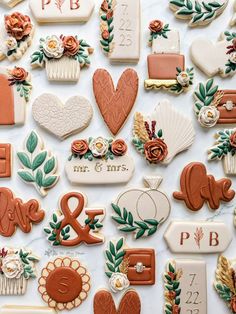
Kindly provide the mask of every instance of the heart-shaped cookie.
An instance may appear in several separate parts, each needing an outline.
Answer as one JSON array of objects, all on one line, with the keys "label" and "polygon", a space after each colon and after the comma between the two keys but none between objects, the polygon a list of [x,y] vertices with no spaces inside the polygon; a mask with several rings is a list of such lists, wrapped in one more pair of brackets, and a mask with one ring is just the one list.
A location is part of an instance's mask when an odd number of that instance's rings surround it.
[{"label": "heart-shaped cookie", "polygon": [[47,94],[45,93],[38,97],[34,102],[32,108],[32,113],[35,120],[41,126],[45,128],[50,132],[57,136],[62,140],[68,137],[73,134],[78,133],[84,129],[88,126],[91,120],[93,115],[93,111],[92,107],[90,103],[85,97],[79,96],[74,96],[67,100],[64,106],[58,97],[52,94]]},{"label": "heart-shaped cookie", "polygon": [[105,290],[100,290],[95,294],[94,299],[94,314],[103,314],[107,313],[112,314],[140,314],[141,310],[141,304],[139,296],[135,290],[129,290],[125,293],[120,302],[118,309],[117,310],[112,296],[111,293]]},{"label": "heart-shaped cookie", "polygon": [[136,71],[132,69],[128,69],[124,71],[119,80],[116,89],[114,87],[113,81],[109,73],[104,69],[99,69],[94,73],[93,80],[93,89],[96,100],[97,103],[104,120],[113,135],[116,135],[122,127],[129,114],[132,109],[136,99],[138,91],[139,79]]}]

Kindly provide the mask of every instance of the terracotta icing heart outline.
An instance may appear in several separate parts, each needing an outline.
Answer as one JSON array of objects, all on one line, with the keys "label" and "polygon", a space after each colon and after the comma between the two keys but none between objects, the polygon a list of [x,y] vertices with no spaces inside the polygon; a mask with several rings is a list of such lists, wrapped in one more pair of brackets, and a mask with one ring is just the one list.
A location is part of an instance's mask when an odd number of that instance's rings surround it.
[{"label": "terracotta icing heart outline", "polygon": [[119,79],[116,90],[111,76],[105,69],[99,69],[95,71],[93,78],[93,89],[96,101],[104,120],[112,134],[115,135],[119,132],[129,115],[134,105],[137,96],[139,85],[139,79],[136,71],[132,69],[127,69],[124,71]]}]

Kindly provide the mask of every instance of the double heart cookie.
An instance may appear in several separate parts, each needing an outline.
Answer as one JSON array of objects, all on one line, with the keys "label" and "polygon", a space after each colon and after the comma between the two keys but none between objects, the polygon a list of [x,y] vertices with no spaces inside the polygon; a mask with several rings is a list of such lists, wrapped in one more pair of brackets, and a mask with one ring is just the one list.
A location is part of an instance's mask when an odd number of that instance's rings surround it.
[{"label": "double heart cookie", "polygon": [[140,314],[141,310],[141,304],[139,296],[135,290],[129,290],[125,293],[120,302],[118,309],[117,310],[112,296],[111,293],[105,290],[100,290],[95,294],[94,299],[94,314],[102,314],[106,313],[113,314]]},{"label": "double heart cookie", "polygon": [[68,99],[64,106],[58,97],[52,94],[47,94],[45,93],[38,97],[34,102],[32,107],[32,111],[35,121],[39,123],[39,125],[43,127],[55,135],[62,140],[63,140],[73,134],[80,132],[88,126],[91,120],[93,115],[93,111],[92,107],[90,103],[85,97],[79,96],[74,96]]},{"label": "double heart cookie", "polygon": [[109,73],[104,69],[99,69],[94,73],[93,80],[93,89],[96,100],[97,103],[104,120],[113,135],[117,134],[124,124],[129,114],[132,109],[136,99],[138,91],[138,87],[139,79],[137,74],[135,70],[129,69],[125,70],[120,78],[116,90],[111,77]]}]

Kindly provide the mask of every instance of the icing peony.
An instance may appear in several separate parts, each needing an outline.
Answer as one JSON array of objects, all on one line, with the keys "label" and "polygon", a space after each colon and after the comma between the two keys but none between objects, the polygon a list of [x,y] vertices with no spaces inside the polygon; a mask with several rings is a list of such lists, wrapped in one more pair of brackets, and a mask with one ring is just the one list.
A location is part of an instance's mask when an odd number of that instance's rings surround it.
[{"label": "icing peony", "polygon": [[116,140],[112,143],[111,148],[112,153],[116,156],[123,156],[127,151],[127,146],[125,142],[124,141],[124,140],[119,139],[117,140]]},{"label": "icing peony", "polygon": [[5,44],[5,46],[7,50],[7,51],[11,51],[17,49],[17,40],[13,37],[7,37],[4,44]]},{"label": "icing peony", "polygon": [[110,35],[111,34],[107,31],[109,30],[104,30],[102,33],[102,37],[103,39],[108,40]]},{"label": "icing peony", "polygon": [[236,64],[236,51],[235,51],[231,53],[229,57],[230,62]]},{"label": "icing peony", "polygon": [[48,58],[58,58],[62,57],[64,50],[63,43],[61,40],[61,39],[54,35],[46,37],[45,41],[42,41],[42,45],[43,51]]},{"label": "icing peony", "polygon": [[130,283],[128,279],[126,274],[122,273],[113,273],[110,279],[109,278],[109,283],[111,287],[111,290],[116,293],[116,292],[121,291],[128,288],[130,285]]},{"label": "icing peony", "polygon": [[85,155],[88,150],[89,149],[88,144],[86,140],[77,140],[72,143],[71,148],[72,153],[76,154],[77,155],[81,156]]},{"label": "icing peony", "polygon": [[177,75],[177,80],[180,85],[184,87],[188,87],[189,86],[190,78],[189,74],[187,72],[183,71]]},{"label": "icing peony", "polygon": [[167,146],[163,140],[158,138],[156,138],[152,140],[146,142],[144,146],[144,152],[147,160],[151,163],[157,163],[163,161],[166,157],[168,153],[168,149]]},{"label": "icing peony", "polygon": [[102,11],[107,12],[109,9],[107,0],[104,0],[102,4],[101,3],[101,7]]},{"label": "icing peony", "polygon": [[2,265],[1,267],[2,271],[7,278],[12,279],[14,278],[19,279],[23,273],[24,272],[24,268],[21,260],[18,254],[10,254],[3,258],[2,261]]},{"label": "icing peony", "polygon": [[12,78],[13,78],[15,82],[16,81],[20,82],[25,81],[28,76],[28,72],[24,69],[20,67],[15,67],[14,69],[10,71],[10,74]]},{"label": "icing peony", "polygon": [[76,55],[79,49],[79,42],[76,37],[72,36],[66,36],[62,38],[63,42],[64,50],[64,54],[67,56],[72,56]]},{"label": "icing peony", "polygon": [[232,134],[230,137],[230,146],[235,149],[236,149],[236,131],[233,133]]},{"label": "icing peony", "polygon": [[153,33],[157,33],[161,31],[162,31],[163,27],[163,22],[159,20],[154,20],[150,22],[149,27],[150,31]]},{"label": "icing peony", "polygon": [[10,15],[5,16],[5,27],[8,34],[13,37],[18,41],[23,39],[23,37],[28,36],[32,30],[32,26],[33,27],[30,19],[29,16],[25,15],[22,14],[18,12],[15,12]]},{"label": "icing peony", "polygon": [[200,109],[199,113],[198,118],[199,123],[204,127],[213,127],[217,122],[220,116],[220,112],[218,110],[215,106],[204,106]]},{"label": "icing peony", "polygon": [[98,137],[98,138],[91,140],[90,145],[89,143],[89,148],[91,151],[94,157],[101,157],[105,156],[108,151],[109,147],[109,142],[105,139],[101,137]]}]

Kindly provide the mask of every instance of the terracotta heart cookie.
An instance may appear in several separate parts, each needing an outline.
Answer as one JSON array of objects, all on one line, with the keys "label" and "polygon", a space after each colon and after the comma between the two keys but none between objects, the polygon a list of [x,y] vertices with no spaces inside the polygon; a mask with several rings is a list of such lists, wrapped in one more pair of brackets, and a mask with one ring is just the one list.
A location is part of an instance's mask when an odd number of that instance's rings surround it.
[{"label": "terracotta heart cookie", "polygon": [[104,69],[99,69],[94,73],[93,80],[93,89],[96,100],[97,103],[104,120],[113,135],[117,134],[124,124],[128,116],[134,105],[137,96],[139,84],[139,79],[136,71],[132,69],[126,69],[121,76],[115,89],[112,79],[109,73]]},{"label": "terracotta heart cookie", "polygon": [[62,140],[68,137],[73,134],[80,132],[88,126],[91,120],[93,115],[93,111],[92,107],[90,103],[85,97],[79,96],[74,96],[66,101],[65,106],[56,95],[50,94],[45,93],[38,97],[34,102],[32,108],[33,117],[39,125],[45,128],[50,132],[54,134]]},{"label": "terracotta heart cookie", "polygon": [[120,302],[118,309],[117,310],[112,296],[111,293],[105,290],[101,290],[96,293],[96,294],[95,293],[93,307],[94,305],[94,314],[102,314],[106,313],[113,314],[140,314],[141,310],[141,302],[139,296],[135,290],[128,290],[123,296]]}]

